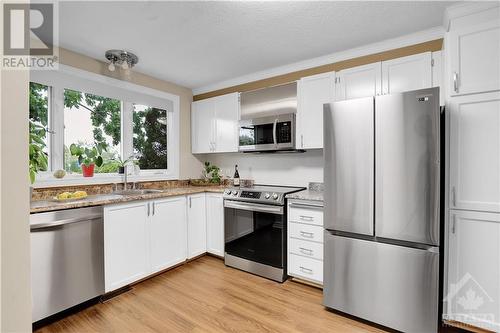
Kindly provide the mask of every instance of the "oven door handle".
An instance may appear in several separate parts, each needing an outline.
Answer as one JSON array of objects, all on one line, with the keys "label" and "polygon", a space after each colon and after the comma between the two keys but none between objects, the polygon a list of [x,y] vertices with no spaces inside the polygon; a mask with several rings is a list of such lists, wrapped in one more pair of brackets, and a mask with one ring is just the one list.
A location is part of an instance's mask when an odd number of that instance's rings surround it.
[{"label": "oven door handle", "polygon": [[277,127],[278,119],[277,117],[274,121],[273,126],[273,139],[274,145],[277,145]]},{"label": "oven door handle", "polygon": [[224,200],[224,208],[230,208],[242,210],[260,212],[282,215],[284,214],[283,206],[276,206],[260,204],[242,202],[238,202],[230,200]]}]

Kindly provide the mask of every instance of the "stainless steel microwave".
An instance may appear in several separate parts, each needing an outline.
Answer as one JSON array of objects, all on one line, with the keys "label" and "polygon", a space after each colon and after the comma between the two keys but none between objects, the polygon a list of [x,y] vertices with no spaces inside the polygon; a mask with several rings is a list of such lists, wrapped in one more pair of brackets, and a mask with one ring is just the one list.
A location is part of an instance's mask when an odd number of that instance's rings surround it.
[{"label": "stainless steel microwave", "polygon": [[295,150],[295,113],[277,115],[262,117],[246,120],[241,120],[239,124],[239,151],[244,152],[259,152],[270,151],[291,150]]}]

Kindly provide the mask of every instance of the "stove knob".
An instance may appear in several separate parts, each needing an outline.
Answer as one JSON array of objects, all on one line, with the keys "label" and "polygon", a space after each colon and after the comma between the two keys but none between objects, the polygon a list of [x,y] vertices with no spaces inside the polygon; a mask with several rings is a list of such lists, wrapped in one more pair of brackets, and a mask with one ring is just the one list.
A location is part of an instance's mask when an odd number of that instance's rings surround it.
[{"label": "stove knob", "polygon": [[279,198],[278,194],[274,193],[273,194],[272,196],[274,200],[278,200],[278,196]]},{"label": "stove knob", "polygon": [[233,196],[237,196],[238,195],[238,191],[233,191]]},{"label": "stove knob", "polygon": [[265,199],[269,199],[271,195],[269,193],[265,193]]},{"label": "stove knob", "polygon": [[226,189],[225,194],[229,195],[233,192],[231,190],[227,190]]}]

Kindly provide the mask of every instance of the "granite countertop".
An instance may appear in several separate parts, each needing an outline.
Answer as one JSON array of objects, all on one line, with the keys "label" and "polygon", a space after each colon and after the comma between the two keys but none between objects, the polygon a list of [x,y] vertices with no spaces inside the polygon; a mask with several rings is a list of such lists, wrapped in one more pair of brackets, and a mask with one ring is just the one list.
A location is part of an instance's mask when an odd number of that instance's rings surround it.
[{"label": "granite countertop", "polygon": [[286,195],[286,198],[289,199],[305,200],[314,201],[319,201],[323,202],[323,200],[324,188],[322,183],[309,183],[308,189]]},{"label": "granite countertop", "polygon": [[36,213],[67,209],[112,204],[140,200],[146,200],[177,196],[207,192],[218,193],[222,193],[226,187],[223,186],[183,186],[185,187],[180,187],[164,189],[160,192],[136,195],[121,195],[113,194],[91,195],[84,199],[70,202],[58,202],[50,200],[40,200],[31,202],[30,213]]}]

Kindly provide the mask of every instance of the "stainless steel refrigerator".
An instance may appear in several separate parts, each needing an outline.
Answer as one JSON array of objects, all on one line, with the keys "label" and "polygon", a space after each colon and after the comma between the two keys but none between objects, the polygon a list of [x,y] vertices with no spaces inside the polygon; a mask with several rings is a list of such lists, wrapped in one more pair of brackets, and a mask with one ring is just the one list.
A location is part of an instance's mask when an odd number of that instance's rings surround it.
[{"label": "stainless steel refrigerator", "polygon": [[324,306],[404,332],[437,332],[438,323],[440,194],[440,124],[439,87],[401,93],[342,101],[324,105],[324,175],[325,191],[324,214],[325,241],[324,250]]}]

